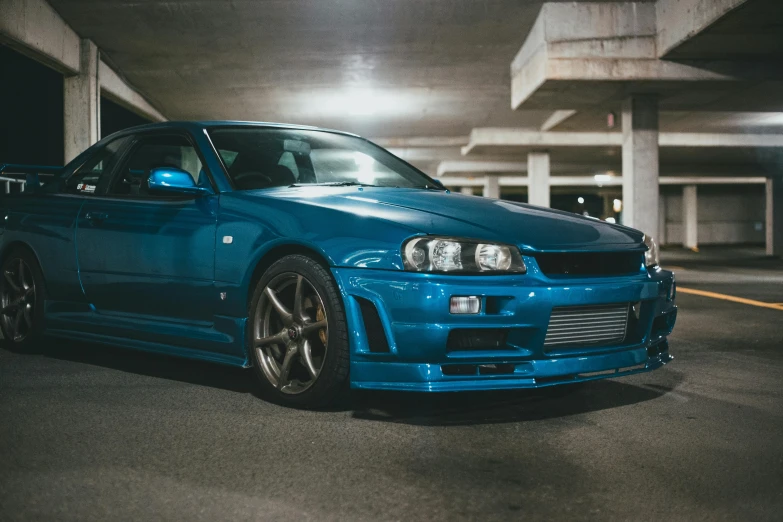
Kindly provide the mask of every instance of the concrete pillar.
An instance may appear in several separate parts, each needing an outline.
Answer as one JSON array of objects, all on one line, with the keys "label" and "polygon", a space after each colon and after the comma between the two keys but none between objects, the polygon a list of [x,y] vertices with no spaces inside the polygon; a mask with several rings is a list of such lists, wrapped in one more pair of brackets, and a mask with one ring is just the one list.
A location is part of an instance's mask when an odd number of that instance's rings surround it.
[{"label": "concrete pillar", "polygon": [[623,224],[638,229],[651,236],[657,237],[659,224],[659,172],[658,127],[658,100],[654,95],[632,95],[623,102],[622,115],[622,132],[623,206]]},{"label": "concrete pillar", "polygon": [[80,74],[64,78],[64,138],[65,162],[67,163],[90,146],[99,140],[100,105],[99,100],[100,93],[98,79],[98,50],[94,43],[87,39],[81,39],[80,44]]},{"label": "concrete pillar", "polygon": [[543,152],[532,152],[528,154],[528,177],[529,181],[528,190],[528,203],[534,205],[545,207],[550,207],[550,160],[549,153]]},{"label": "concrete pillar", "polygon": [[659,245],[666,245],[668,240],[667,235],[667,228],[666,224],[667,214],[667,198],[662,193],[659,197],[659,224],[657,240]]},{"label": "concrete pillar", "polygon": [[474,194],[473,187],[471,186],[463,186],[462,188],[461,186],[460,192],[463,194],[469,195],[473,195]]},{"label": "concrete pillar", "polygon": [[697,194],[697,185],[685,185],[683,188],[683,197],[682,201],[683,207],[682,211],[683,217],[683,246],[694,250],[698,250],[698,217]]},{"label": "concrete pillar", "polygon": [[776,177],[767,179],[766,184],[766,254],[772,256],[783,256],[783,176]]},{"label": "concrete pillar", "polygon": [[498,199],[500,198],[499,176],[494,174],[490,174],[485,177],[483,192],[483,196],[486,197]]}]

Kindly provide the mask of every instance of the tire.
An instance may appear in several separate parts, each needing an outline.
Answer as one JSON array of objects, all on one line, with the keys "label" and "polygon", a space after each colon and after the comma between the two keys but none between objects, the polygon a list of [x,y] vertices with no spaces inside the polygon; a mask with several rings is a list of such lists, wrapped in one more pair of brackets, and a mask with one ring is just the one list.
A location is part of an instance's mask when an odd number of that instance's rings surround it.
[{"label": "tire", "polygon": [[349,343],[344,306],[337,286],[329,271],[315,260],[304,255],[290,255],[282,258],[269,267],[255,286],[249,305],[247,329],[247,347],[253,370],[265,398],[282,405],[308,409],[319,408],[332,404],[349,388]]},{"label": "tire", "polygon": [[0,329],[3,335],[3,346],[13,351],[31,351],[39,345],[44,331],[44,279],[38,262],[34,255],[26,248],[17,247],[12,249],[5,257],[2,263],[0,278]]}]

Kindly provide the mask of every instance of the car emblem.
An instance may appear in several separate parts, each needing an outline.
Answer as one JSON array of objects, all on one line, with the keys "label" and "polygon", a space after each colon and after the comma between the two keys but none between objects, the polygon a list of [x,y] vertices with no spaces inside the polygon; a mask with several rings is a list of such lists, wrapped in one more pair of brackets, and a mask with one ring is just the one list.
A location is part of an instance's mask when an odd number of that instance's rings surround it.
[{"label": "car emblem", "polygon": [[298,337],[298,333],[296,329],[294,328],[289,328],[287,333],[290,340],[294,340]]}]

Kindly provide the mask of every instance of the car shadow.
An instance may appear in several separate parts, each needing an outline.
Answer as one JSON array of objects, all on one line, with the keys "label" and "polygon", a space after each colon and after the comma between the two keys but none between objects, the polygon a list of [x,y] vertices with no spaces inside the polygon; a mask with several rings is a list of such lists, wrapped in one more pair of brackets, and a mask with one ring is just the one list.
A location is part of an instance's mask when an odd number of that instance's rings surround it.
[{"label": "car shadow", "polygon": [[244,369],[207,362],[187,359],[166,355],[86,342],[57,339],[51,339],[35,352],[53,359],[64,360],[98,366],[124,372],[215,388],[240,393],[255,393],[255,386],[250,373]]},{"label": "car shadow", "polygon": [[674,384],[651,386],[640,386],[619,380],[608,379],[534,389],[432,394],[416,393],[364,392],[353,401],[353,417],[358,419],[399,423],[424,426],[452,426],[524,422],[565,417],[637,404],[656,399],[674,390],[679,383],[679,373]]},{"label": "car shadow", "polygon": [[[454,426],[522,422],[565,417],[636,404],[656,399],[674,390],[682,379],[679,372],[670,372],[665,384],[653,384],[641,386],[618,379],[602,380],[526,390],[444,393],[422,393],[354,390],[332,406],[320,412],[350,412],[352,418],[356,420],[400,423],[423,426]],[[104,367],[119,371],[253,395],[265,401],[251,372],[244,369],[103,345],[65,340],[54,340],[36,353],[47,357]]]}]

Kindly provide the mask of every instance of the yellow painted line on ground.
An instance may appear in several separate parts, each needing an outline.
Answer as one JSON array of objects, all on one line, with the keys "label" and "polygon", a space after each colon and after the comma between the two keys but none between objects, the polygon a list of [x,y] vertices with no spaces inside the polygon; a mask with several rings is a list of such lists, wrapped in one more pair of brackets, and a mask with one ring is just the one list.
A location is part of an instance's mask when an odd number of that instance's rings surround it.
[{"label": "yellow painted line on ground", "polygon": [[783,304],[770,303],[723,294],[707,291],[685,288],[678,286],[676,291],[681,293],[696,295],[729,301],[744,304],[783,311]]}]

